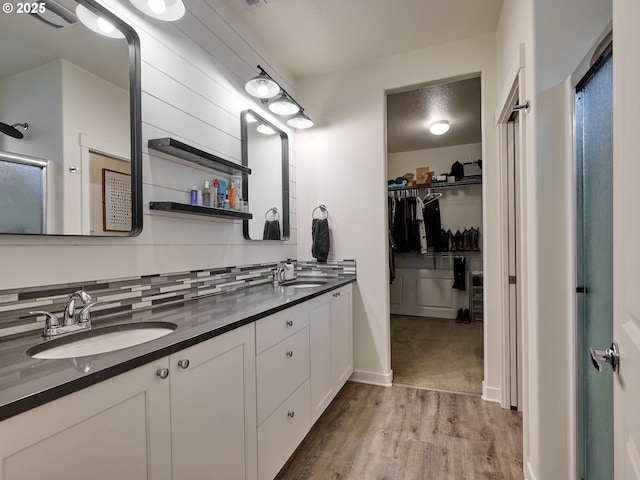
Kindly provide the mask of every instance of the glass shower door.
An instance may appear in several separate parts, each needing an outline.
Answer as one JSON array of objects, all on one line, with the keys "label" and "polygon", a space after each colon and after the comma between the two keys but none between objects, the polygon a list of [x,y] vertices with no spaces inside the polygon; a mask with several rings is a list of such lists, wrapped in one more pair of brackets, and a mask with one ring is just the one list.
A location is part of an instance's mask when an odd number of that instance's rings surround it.
[{"label": "glass shower door", "polygon": [[576,88],[577,206],[577,297],[578,319],[578,404],[579,478],[585,480],[609,480],[614,478],[613,463],[613,372],[611,368],[603,368],[600,372],[593,367],[589,355],[589,347],[606,348],[613,338],[613,253],[612,246],[613,236],[612,175],[613,141],[612,58],[610,47],[596,63]]}]

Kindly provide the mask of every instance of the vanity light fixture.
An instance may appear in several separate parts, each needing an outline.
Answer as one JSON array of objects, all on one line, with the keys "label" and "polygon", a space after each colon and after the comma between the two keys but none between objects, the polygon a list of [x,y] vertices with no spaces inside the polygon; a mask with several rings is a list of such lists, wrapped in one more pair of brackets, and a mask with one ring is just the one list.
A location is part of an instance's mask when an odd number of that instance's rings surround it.
[{"label": "vanity light fixture", "polygon": [[286,92],[282,91],[281,90],[280,94],[271,101],[268,106],[268,109],[274,113],[281,115],[292,115],[297,113],[301,110],[299,106],[291,100]]},{"label": "vanity light fixture", "polygon": [[260,73],[245,84],[245,90],[251,95],[261,100],[264,104],[268,104],[268,109],[275,114],[286,116],[294,115],[285,122],[290,126],[297,129],[302,129],[309,128],[314,125],[310,118],[304,114],[304,110],[301,105],[297,102],[259,65],[256,65]]},{"label": "vanity light fixture", "polygon": [[86,7],[84,5],[78,4],[76,8],[76,14],[81,23],[91,30],[99,34],[110,38],[121,39],[125,38],[124,34],[119,30],[109,21],[90,10]]},{"label": "vanity light fixture", "polygon": [[261,72],[260,74],[254,77],[245,84],[245,90],[252,96],[262,99],[267,99],[275,97],[280,91],[280,86],[258,65]]},{"label": "vanity light fixture", "polygon": [[446,120],[439,120],[441,121],[437,121],[430,124],[429,131],[434,135],[441,135],[445,133],[450,129],[450,125],[448,121]]},{"label": "vanity light fixture", "polygon": [[287,124],[292,127],[298,129],[304,129],[312,127],[314,124],[310,118],[303,113],[305,112],[301,110],[301,111],[292,117],[287,120]]},{"label": "vanity light fixture", "polygon": [[184,16],[186,9],[182,0],[130,0],[132,5],[145,14],[153,18],[164,21],[174,21],[178,20]]},{"label": "vanity light fixture", "polygon": [[257,131],[265,135],[272,135],[276,133],[276,131],[269,126],[261,123],[261,124],[256,127]]}]

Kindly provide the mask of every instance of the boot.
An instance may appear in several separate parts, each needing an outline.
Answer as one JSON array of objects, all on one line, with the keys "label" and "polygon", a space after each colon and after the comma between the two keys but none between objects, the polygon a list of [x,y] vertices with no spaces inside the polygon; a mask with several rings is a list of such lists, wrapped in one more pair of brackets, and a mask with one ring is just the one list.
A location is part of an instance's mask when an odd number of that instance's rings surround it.
[{"label": "boot", "polygon": [[463,315],[463,321],[466,325],[467,324],[471,323],[470,311],[469,309],[465,309]]},{"label": "boot", "polygon": [[462,308],[459,308],[457,314],[457,316],[455,320],[456,323],[463,323],[464,319],[464,315],[463,310]]}]

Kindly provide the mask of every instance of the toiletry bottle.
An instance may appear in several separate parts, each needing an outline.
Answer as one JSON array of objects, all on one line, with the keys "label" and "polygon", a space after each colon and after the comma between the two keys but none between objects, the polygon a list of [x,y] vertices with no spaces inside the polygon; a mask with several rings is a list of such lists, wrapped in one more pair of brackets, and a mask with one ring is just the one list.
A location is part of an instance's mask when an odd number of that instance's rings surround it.
[{"label": "toiletry bottle", "polygon": [[204,185],[203,194],[203,205],[208,207],[211,206],[211,202],[210,204],[211,199],[210,184],[208,180],[206,180]]},{"label": "toiletry bottle", "polygon": [[226,199],[224,202],[224,208],[225,210],[229,210],[230,208],[230,204],[229,199]]},{"label": "toiletry bottle", "polygon": [[198,203],[198,190],[195,186],[191,188],[190,193],[190,204],[193,205],[197,205]]},{"label": "toiletry bottle", "polygon": [[226,182],[223,180],[218,180],[218,206],[219,208],[223,208],[225,201],[227,197],[226,186]]},{"label": "toiletry bottle", "polygon": [[213,183],[213,188],[211,192],[211,206],[214,207],[218,207],[220,206],[218,200],[218,180],[214,178]]},{"label": "toiletry bottle", "polygon": [[234,198],[235,188],[231,187],[232,188],[227,189],[227,195],[231,210],[235,208]]}]

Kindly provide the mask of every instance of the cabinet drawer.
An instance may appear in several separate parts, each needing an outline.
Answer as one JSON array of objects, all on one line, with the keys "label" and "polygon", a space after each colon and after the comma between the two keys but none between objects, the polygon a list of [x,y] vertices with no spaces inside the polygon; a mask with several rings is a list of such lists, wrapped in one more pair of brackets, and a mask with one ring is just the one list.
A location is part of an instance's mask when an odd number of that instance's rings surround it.
[{"label": "cabinet drawer", "polygon": [[309,407],[310,397],[310,383],[308,379],[304,384],[289,397],[258,429],[258,464],[259,480],[272,480],[301,442],[310,429],[310,411]]},{"label": "cabinet drawer", "polygon": [[310,368],[309,363],[309,326],[272,347],[256,357],[257,397],[258,426],[262,423],[267,417],[309,377]]},{"label": "cabinet drawer", "polygon": [[303,303],[261,319],[256,322],[256,354],[260,353],[296,332],[309,325],[309,307],[308,303]]}]

